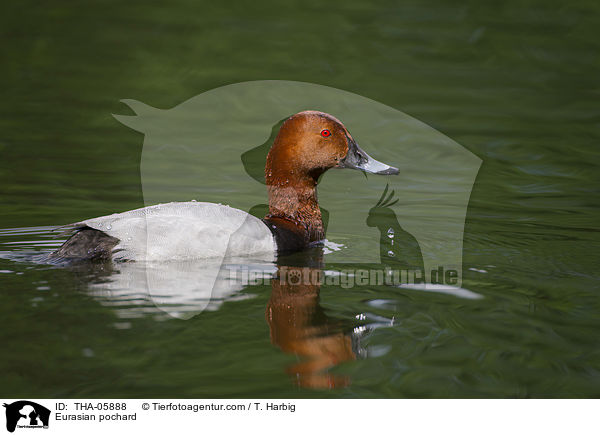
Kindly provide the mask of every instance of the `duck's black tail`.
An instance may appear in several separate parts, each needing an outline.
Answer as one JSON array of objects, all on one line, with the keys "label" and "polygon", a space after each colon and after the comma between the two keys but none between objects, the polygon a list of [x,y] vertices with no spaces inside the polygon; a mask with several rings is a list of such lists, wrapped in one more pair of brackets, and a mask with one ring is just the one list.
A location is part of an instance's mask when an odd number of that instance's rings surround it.
[{"label": "duck's black tail", "polygon": [[83,227],[74,234],[62,245],[57,250],[50,254],[49,258],[55,260],[82,261],[101,261],[110,260],[112,257],[113,248],[119,243],[119,239],[111,236],[102,231],[87,227]]}]

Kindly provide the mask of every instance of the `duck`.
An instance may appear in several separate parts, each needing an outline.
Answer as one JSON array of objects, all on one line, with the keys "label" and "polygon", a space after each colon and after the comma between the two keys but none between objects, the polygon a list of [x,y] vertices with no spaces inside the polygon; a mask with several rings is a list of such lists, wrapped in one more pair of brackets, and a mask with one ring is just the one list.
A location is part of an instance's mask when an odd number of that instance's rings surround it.
[{"label": "duck", "polygon": [[202,259],[288,253],[300,251],[325,240],[325,233],[317,196],[318,179],[331,168],[347,168],[380,175],[398,175],[398,169],[376,160],[363,151],[341,121],[328,113],[306,109],[289,117],[283,122],[267,156],[265,170],[269,209],[265,217],[261,219],[227,205],[196,201],[166,203],[84,220],[70,225],[73,233],[58,249],[49,255],[51,260],[114,261],[164,261]]}]

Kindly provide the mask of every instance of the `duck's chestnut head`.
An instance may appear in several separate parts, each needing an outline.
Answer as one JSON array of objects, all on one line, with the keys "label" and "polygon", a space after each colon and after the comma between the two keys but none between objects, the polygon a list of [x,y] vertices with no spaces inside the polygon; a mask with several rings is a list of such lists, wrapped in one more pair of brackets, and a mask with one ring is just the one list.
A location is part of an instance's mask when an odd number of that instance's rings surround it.
[{"label": "duck's chestnut head", "polygon": [[366,154],[357,144],[342,122],[327,113],[315,111],[303,111],[292,116],[283,123],[270,151],[267,158],[266,173],[266,181],[268,185],[280,184],[280,180],[306,177],[315,180],[329,168],[351,168],[377,174],[390,175],[399,173],[397,169],[377,161]]}]

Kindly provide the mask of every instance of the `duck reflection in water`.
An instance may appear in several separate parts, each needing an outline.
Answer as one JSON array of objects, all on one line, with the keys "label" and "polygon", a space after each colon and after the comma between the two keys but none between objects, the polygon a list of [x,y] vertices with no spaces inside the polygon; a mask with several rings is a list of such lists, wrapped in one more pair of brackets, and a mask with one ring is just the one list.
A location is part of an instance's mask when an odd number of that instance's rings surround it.
[{"label": "duck reflection in water", "polygon": [[271,281],[271,296],[266,308],[266,320],[269,325],[271,341],[285,352],[297,355],[300,361],[287,367],[287,372],[299,386],[307,388],[331,388],[344,387],[350,383],[350,379],[345,376],[332,374],[328,370],[344,362],[356,359],[359,336],[352,332],[353,328],[350,322],[329,317],[319,303],[321,283],[323,278],[322,261],[322,247],[311,248],[307,262],[294,262],[292,258],[303,257],[295,255],[278,265],[278,271]]}]

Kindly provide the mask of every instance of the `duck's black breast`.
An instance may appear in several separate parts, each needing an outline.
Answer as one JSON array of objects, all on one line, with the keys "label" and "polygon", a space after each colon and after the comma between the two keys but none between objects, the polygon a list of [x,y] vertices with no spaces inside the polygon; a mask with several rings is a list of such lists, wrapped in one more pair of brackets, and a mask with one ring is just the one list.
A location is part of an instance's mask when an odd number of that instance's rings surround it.
[{"label": "duck's black breast", "polygon": [[309,242],[307,233],[305,228],[298,223],[285,218],[277,217],[267,217],[262,220],[272,233],[276,243],[278,252],[293,252],[302,250],[307,247]]}]

